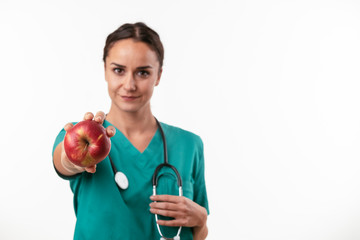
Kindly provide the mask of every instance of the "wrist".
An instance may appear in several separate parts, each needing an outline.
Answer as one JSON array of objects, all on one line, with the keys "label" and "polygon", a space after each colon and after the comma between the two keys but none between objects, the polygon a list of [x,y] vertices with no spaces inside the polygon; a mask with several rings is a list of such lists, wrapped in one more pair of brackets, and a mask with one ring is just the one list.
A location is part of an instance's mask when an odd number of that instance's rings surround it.
[{"label": "wrist", "polygon": [[200,206],[199,205],[200,209],[199,221],[198,223],[195,227],[195,228],[199,228],[200,229],[206,227],[207,219],[207,211],[204,207]]},{"label": "wrist", "polygon": [[207,228],[206,221],[205,224],[201,225],[200,225],[193,227],[193,231],[196,232],[203,232],[208,229]]},{"label": "wrist", "polygon": [[74,175],[80,173],[84,171],[84,168],[80,167],[75,165],[65,158],[62,158],[61,160],[61,164],[64,170],[69,174],[66,175]]},{"label": "wrist", "polygon": [[207,222],[207,211],[205,208],[201,207],[202,208],[200,216],[199,224],[198,225],[193,227],[193,239],[196,240],[203,240],[207,237],[208,233]]}]

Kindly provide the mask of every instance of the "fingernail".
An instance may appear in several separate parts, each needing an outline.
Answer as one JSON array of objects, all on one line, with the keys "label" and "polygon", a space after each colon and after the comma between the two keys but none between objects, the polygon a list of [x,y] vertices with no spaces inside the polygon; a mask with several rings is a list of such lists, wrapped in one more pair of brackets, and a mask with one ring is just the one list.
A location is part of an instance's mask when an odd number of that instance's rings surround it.
[{"label": "fingernail", "polygon": [[150,196],[150,199],[153,200],[154,198],[154,196]]}]

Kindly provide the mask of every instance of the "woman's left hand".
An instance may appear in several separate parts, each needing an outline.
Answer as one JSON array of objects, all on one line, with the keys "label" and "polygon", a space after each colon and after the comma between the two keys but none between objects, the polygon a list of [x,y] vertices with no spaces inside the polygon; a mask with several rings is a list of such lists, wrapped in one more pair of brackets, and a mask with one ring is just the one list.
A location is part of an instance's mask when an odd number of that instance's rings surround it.
[{"label": "woman's left hand", "polygon": [[207,212],[205,208],[199,205],[191,200],[187,198],[182,196],[164,195],[158,195],[154,196],[151,196],[150,199],[157,202],[150,203],[150,211],[151,213],[174,218],[173,220],[158,220],[158,225],[169,226],[181,226],[202,228],[202,227],[206,226],[207,216]]}]

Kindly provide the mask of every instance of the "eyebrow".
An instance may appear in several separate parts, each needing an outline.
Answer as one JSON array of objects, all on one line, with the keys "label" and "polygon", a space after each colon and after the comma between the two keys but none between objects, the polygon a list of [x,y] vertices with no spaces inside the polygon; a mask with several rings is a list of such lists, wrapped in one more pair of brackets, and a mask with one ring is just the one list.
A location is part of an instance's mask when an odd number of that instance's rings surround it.
[{"label": "eyebrow", "polygon": [[[152,68],[152,66],[148,65],[146,66],[141,66],[136,68],[141,70],[145,69]],[[110,65],[114,65],[121,68],[126,68],[126,66],[122,65],[112,62]]]}]

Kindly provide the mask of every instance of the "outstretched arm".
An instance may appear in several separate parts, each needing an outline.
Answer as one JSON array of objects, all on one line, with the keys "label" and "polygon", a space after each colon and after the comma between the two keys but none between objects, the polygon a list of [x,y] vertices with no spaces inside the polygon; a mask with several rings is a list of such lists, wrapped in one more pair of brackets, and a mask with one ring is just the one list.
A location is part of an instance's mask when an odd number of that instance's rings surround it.
[{"label": "outstretched arm", "polygon": [[[84,168],[82,167],[77,166],[70,162],[65,152],[63,145],[63,140],[55,149],[53,156],[54,165],[57,171],[62,174],[66,176],[71,176],[81,172],[86,171],[92,173],[96,172],[96,165],[94,166]],[[105,114],[102,112],[98,112],[95,117],[92,113],[86,113],[84,117],[84,120],[90,120],[94,118],[94,120],[98,122],[100,124],[102,124],[105,118]],[[115,135],[115,128],[111,126],[109,126],[106,130],[108,136],[111,137]],[[64,126],[65,131],[69,131],[73,126],[73,123],[69,123]]]}]

